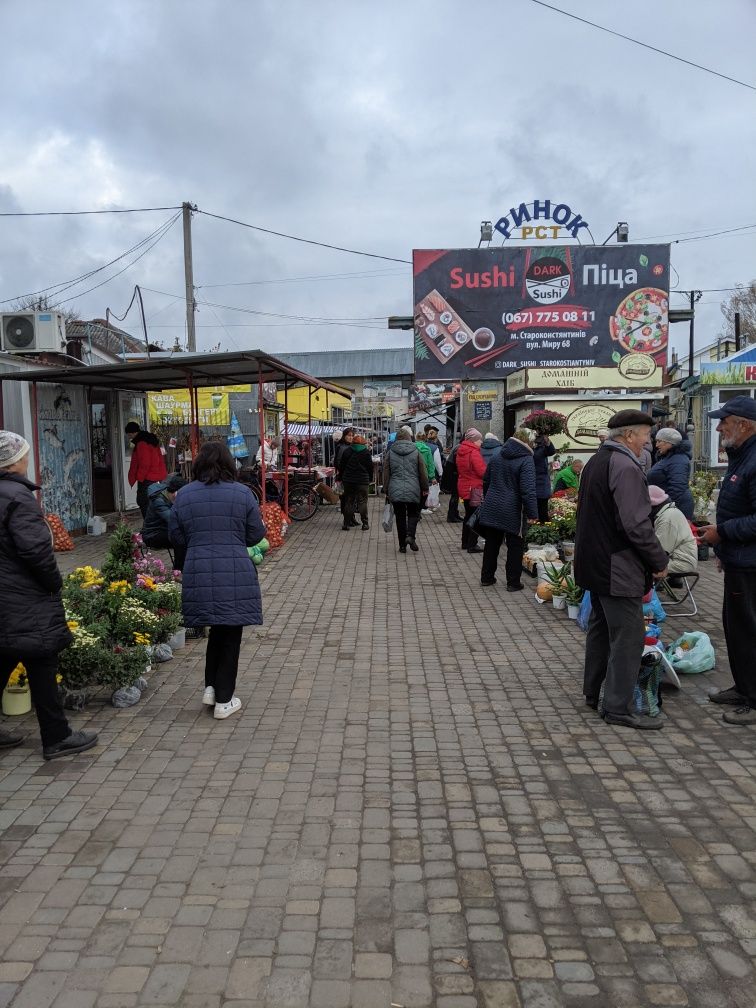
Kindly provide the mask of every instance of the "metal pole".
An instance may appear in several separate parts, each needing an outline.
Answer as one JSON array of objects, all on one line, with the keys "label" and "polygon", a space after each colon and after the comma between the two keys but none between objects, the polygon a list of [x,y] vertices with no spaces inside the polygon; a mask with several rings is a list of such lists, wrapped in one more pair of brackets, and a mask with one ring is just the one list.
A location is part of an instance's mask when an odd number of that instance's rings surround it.
[{"label": "metal pole", "polygon": [[734,313],[734,326],[735,348],[735,353],[739,352],[741,345],[740,313],[739,311]]},{"label": "metal pole", "polygon": [[258,402],[259,434],[261,465],[261,487],[262,503],[266,504],[266,472],[265,449],[265,431],[263,390],[261,364],[258,361]]},{"label": "metal pole", "polygon": [[689,376],[693,377],[694,367],[694,297],[695,291],[689,291],[691,315],[689,330]]},{"label": "metal pole", "polygon": [[[38,486],[41,484],[40,465],[40,447],[38,413],[38,392],[36,380],[31,383],[31,415],[34,447],[35,451],[35,482]],[[42,502],[41,490],[37,490],[36,494],[39,502]]]},{"label": "metal pole", "polygon": [[285,439],[284,466],[284,481],[283,485],[284,493],[284,510],[288,515],[289,473],[288,475],[289,460],[289,424],[288,401],[288,375],[284,374],[284,417]]},{"label": "metal pole", "polygon": [[3,393],[4,384],[1,377],[0,379],[0,429],[4,429],[4,416]]},{"label": "metal pole", "polygon": [[313,390],[312,386],[308,386],[308,451],[307,455],[308,459],[308,469],[312,471],[312,396]]},{"label": "metal pole", "polygon": [[195,310],[192,251],[191,219],[192,211],[197,208],[189,202],[184,202],[182,206],[185,285],[186,314],[187,322],[187,348],[190,353],[196,351]]},{"label": "metal pole", "polygon": [[190,402],[190,451],[192,459],[196,458],[199,448],[198,410],[197,406],[196,391],[194,387],[192,372],[187,372],[187,387],[189,392]]}]

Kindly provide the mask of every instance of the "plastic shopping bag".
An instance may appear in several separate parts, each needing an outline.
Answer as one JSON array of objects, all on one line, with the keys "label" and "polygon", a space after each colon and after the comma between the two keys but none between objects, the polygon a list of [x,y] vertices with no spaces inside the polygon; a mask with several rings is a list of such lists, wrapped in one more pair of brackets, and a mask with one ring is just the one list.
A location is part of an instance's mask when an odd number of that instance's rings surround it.
[{"label": "plastic shopping bag", "polygon": [[435,483],[430,486],[427,497],[426,508],[433,509],[439,506],[440,500],[440,487],[438,483]]},{"label": "plastic shopping bag", "polygon": [[590,591],[586,590],[581,601],[578,613],[577,624],[584,632],[587,632],[588,624],[592,609],[591,596]]},{"label": "plastic shopping bag", "polygon": [[693,632],[684,634],[667,647],[667,657],[677,673],[696,674],[711,670],[715,665],[715,652],[709,636],[702,632]]},{"label": "plastic shopping bag", "polygon": [[388,501],[385,505],[383,510],[381,523],[383,530],[387,533],[391,533],[393,526],[393,519],[394,515],[392,505]]}]

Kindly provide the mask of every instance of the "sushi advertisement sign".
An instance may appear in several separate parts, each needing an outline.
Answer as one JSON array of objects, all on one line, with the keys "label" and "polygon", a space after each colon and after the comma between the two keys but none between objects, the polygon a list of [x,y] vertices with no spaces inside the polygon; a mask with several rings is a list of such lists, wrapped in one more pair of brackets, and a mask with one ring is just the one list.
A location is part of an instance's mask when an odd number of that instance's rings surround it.
[{"label": "sushi advertisement sign", "polygon": [[670,246],[666,245],[623,245],[611,246],[505,246],[485,249],[421,250],[413,251],[415,350],[415,380],[475,380],[506,377],[515,370],[530,369],[600,369],[599,388],[658,387],[667,359]]}]

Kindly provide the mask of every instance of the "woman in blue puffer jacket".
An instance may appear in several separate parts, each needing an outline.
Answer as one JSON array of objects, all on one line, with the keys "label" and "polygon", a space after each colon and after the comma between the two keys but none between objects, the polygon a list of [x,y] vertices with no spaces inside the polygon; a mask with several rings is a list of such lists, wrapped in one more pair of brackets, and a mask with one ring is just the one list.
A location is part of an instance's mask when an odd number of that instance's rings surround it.
[{"label": "woman in blue puffer jacket", "polygon": [[479,521],[485,540],[481,574],[481,585],[488,586],[495,584],[499,550],[505,538],[507,546],[506,571],[507,591],[514,592],[522,589],[521,575],[524,546],[524,529],[526,521],[535,522],[538,518],[536,491],[536,477],[530,431],[518,431],[504,443],[487,468],[483,481],[484,497],[479,512]]},{"label": "woman in blue puffer jacket", "polygon": [[213,707],[215,719],[223,719],[240,710],[242,701],[234,695],[243,627],[262,624],[262,602],[256,569],[246,549],[261,541],[266,533],[256,499],[248,487],[236,481],[235,463],[224,442],[205,442],[193,463],[193,481],[177,493],[170,518],[170,539],[174,546],[186,550],[182,579],[182,603],[185,626],[190,627],[210,627],[206,656],[203,704]]},{"label": "woman in blue puffer jacket", "polygon": [[656,434],[656,447],[658,460],[647,473],[647,481],[649,485],[656,485],[663,489],[685,517],[690,521],[693,516],[693,497],[689,486],[691,463],[689,442],[684,445],[681,433],[673,428],[663,428]]}]

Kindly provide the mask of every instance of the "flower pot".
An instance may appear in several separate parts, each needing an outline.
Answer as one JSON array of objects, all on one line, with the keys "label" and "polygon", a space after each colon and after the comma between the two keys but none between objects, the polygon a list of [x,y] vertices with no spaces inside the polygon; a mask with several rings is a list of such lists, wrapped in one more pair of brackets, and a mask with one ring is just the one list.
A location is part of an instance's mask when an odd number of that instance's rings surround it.
[{"label": "flower pot", "polygon": [[2,713],[9,716],[15,716],[25,714],[31,711],[31,695],[28,687],[6,687],[2,695]]},{"label": "flower pot", "polygon": [[552,601],[553,603],[553,607],[560,610],[564,609],[566,605],[566,596],[553,595]]},{"label": "flower pot", "polygon": [[185,646],[186,640],[186,631],[184,627],[180,627],[168,640],[167,642],[173,652]]},{"label": "flower pot", "polygon": [[580,605],[578,604],[567,604],[567,612],[568,618],[573,620],[577,620],[579,615]]}]

